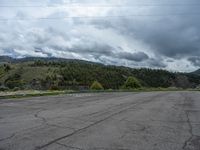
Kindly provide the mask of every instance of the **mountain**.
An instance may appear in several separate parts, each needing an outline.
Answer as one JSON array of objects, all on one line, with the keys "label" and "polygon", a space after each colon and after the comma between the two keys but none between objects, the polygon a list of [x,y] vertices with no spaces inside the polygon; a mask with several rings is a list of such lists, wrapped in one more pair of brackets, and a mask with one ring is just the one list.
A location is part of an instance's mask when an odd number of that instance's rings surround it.
[{"label": "mountain", "polygon": [[[71,59],[60,58],[52,57],[30,57],[18,58],[14,58],[7,56],[0,56],[0,62],[13,63],[18,63],[29,62],[40,61],[51,62],[49,61],[60,62],[70,62],[74,61],[79,62],[89,63],[93,63],[94,62],[84,61],[85,60]],[[96,64],[98,64],[97,62]]]},{"label": "mountain", "polygon": [[195,71],[190,74],[200,75],[200,69],[199,69]]},{"label": "mountain", "polygon": [[87,89],[92,83],[97,80],[103,85],[105,89],[120,89],[123,85],[126,80],[129,76],[133,76],[137,78],[140,82],[143,87],[152,87],[156,88],[161,87],[165,88],[170,87],[193,88],[200,86],[200,76],[193,73],[175,73],[164,70],[143,68],[139,69],[132,68],[120,66],[109,66],[98,63],[80,60],[73,59],[53,58],[48,58],[28,57],[19,59],[15,59],[10,57],[4,56],[0,56],[0,85],[5,86],[11,89],[15,88],[15,87],[23,89],[83,89]]},{"label": "mountain", "polygon": [[0,63],[7,62],[13,62],[15,60],[11,57],[7,56],[0,56]]}]

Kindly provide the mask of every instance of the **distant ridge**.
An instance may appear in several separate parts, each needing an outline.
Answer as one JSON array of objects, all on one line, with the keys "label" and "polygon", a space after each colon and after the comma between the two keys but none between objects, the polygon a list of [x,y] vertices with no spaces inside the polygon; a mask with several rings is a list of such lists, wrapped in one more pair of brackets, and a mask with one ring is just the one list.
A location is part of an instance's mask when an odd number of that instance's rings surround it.
[{"label": "distant ridge", "polygon": [[14,58],[7,56],[0,56],[0,62],[13,62]]},{"label": "distant ridge", "polygon": [[190,73],[197,75],[200,75],[200,69],[197,70],[193,72]]},{"label": "distant ridge", "polygon": [[[54,57],[29,57],[19,58],[15,58],[8,56],[0,56],[0,63],[19,63],[37,61],[52,62],[50,61],[59,62],[75,62],[79,63],[90,64],[106,66],[107,65],[103,65],[105,64],[89,61],[77,59],[62,58]],[[200,69],[197,70],[193,72],[187,73],[186,74],[200,75]],[[116,66],[117,67],[122,67],[127,68],[134,69],[134,68],[122,66]],[[109,65],[111,66],[115,66],[116,65]],[[150,69],[153,70],[158,70],[156,69]]]},{"label": "distant ridge", "polygon": [[87,60],[73,59],[60,58],[54,57],[29,57],[19,58],[15,58],[8,56],[0,56],[0,62],[3,63],[1,62],[14,63],[20,63],[25,62],[36,61],[40,61],[38,60],[48,62],[48,61],[63,62],[78,62],[90,64],[96,64],[103,65],[103,64],[95,62],[85,61]]}]

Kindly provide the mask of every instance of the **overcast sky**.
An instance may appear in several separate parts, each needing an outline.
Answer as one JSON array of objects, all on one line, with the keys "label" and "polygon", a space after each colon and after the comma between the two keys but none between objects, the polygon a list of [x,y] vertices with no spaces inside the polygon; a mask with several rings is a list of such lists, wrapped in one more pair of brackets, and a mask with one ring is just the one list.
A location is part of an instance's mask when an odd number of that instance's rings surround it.
[{"label": "overcast sky", "polygon": [[200,68],[200,4],[199,0],[117,0],[40,0],[0,0],[0,55],[6,55],[16,57],[36,56],[41,57],[58,57],[76,59],[80,59],[98,62],[114,65],[122,65],[132,67],[143,67],[160,68],[175,71],[184,71],[188,72]]}]

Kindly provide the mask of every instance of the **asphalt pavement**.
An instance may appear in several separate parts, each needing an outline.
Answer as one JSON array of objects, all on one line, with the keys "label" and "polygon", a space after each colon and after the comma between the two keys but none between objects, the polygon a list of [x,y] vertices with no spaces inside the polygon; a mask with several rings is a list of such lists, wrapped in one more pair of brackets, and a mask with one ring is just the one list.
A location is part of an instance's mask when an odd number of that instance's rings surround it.
[{"label": "asphalt pavement", "polygon": [[0,100],[0,150],[200,150],[200,92],[160,92],[122,93],[95,93],[75,94],[55,96],[36,97],[32,98],[12,99]]}]

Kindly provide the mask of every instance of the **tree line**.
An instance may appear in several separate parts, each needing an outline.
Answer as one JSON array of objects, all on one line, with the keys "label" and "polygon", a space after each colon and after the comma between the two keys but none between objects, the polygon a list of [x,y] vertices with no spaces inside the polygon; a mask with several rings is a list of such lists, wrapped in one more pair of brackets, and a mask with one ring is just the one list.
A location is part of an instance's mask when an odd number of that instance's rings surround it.
[{"label": "tree line", "polygon": [[[76,90],[84,89],[90,89],[92,84],[95,90],[96,85],[102,89],[114,89],[129,88],[152,87],[156,88],[160,87],[167,88],[171,86],[177,87],[181,87],[185,88],[194,87],[200,84],[200,77],[187,74],[173,73],[165,70],[157,69],[153,69],[145,68],[137,69],[119,66],[108,66],[96,63],[75,60],[61,61],[50,61],[38,60],[31,62],[27,62],[28,66],[34,70],[35,67],[40,68],[46,67],[53,71],[51,73],[43,75],[43,78],[35,78],[33,73],[30,82],[26,83],[22,76],[22,71],[15,72],[14,74],[10,74],[1,84],[7,87],[12,89],[17,87],[18,88],[44,89],[44,90],[49,89],[55,90],[62,89],[78,89]],[[5,71],[4,72],[12,70],[12,66],[4,67]],[[23,69],[24,63],[20,63],[20,67]]]}]

